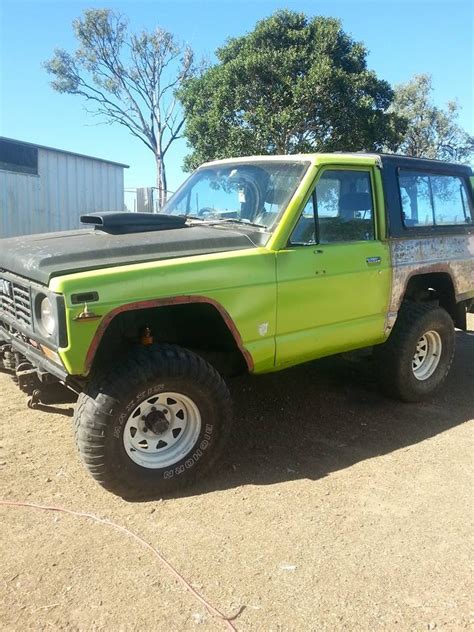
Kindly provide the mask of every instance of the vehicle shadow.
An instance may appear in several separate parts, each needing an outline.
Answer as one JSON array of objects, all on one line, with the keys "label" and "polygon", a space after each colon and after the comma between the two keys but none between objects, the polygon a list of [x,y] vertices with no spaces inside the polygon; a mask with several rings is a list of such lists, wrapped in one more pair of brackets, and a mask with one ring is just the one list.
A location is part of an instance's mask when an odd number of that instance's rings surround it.
[{"label": "vehicle shadow", "polygon": [[[374,367],[370,358],[351,358],[335,356],[271,374],[259,376],[246,375],[232,380],[229,385],[234,402],[234,424],[227,446],[218,466],[200,483],[173,496],[186,497],[249,485],[266,485],[300,479],[318,480],[335,471],[347,468],[361,461],[392,452],[423,441],[474,418],[474,331],[458,332],[456,358],[446,383],[434,397],[422,403],[408,404],[388,399],[379,392]],[[38,409],[68,417],[72,415],[72,408],[39,404]],[[69,390],[63,404],[72,402],[73,395]],[[141,498],[138,502],[148,501],[154,498]]]},{"label": "vehicle shadow", "polygon": [[261,376],[246,376],[235,380],[231,385],[235,406],[235,417],[232,435],[224,455],[222,468],[200,485],[183,493],[187,496],[248,485],[265,485],[302,478],[315,480],[369,458],[385,454],[425,440],[462,423],[474,417],[474,332],[457,332],[457,350],[454,364],[446,384],[434,397],[423,403],[410,404],[389,400],[379,393],[371,360],[367,358],[357,361],[334,357],[306,364],[278,373]]}]

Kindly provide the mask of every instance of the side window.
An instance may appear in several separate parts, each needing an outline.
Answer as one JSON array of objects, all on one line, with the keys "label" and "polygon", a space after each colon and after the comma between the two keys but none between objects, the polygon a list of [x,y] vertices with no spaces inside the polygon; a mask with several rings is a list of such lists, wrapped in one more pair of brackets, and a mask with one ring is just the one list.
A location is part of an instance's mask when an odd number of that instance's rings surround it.
[{"label": "side window", "polygon": [[6,140],[0,140],[0,170],[6,170],[20,173],[38,175],[38,149],[36,148]]},{"label": "side window", "polygon": [[317,208],[319,243],[374,240],[374,219],[371,180],[369,171],[347,170],[325,170],[315,187],[315,193]]},{"label": "side window", "polygon": [[333,169],[324,171],[317,183],[313,195],[307,203],[289,241],[293,244],[310,244],[370,240],[374,240],[374,219],[371,180],[369,171]]},{"label": "side window", "polygon": [[433,212],[429,176],[421,174],[417,172],[404,172],[400,171],[399,181],[402,205],[403,219],[405,226],[409,227],[414,226],[433,226]]},{"label": "side window", "polygon": [[430,176],[432,190],[435,222],[436,225],[454,225],[472,223],[472,215],[470,211],[466,194],[462,180],[456,176],[438,175]]},{"label": "side window", "polygon": [[316,243],[316,231],[314,199],[314,193],[313,193],[306,204],[298,222],[294,229],[290,239],[290,242],[295,245],[312,244]]},{"label": "side window", "polygon": [[408,228],[441,225],[448,225],[473,224],[473,218],[463,180],[459,177],[439,174],[431,174],[408,170],[399,170],[399,184],[403,218],[404,225]]},{"label": "side window", "polygon": [[338,178],[333,178],[329,175],[333,172],[325,172],[318,182],[316,190],[318,210],[318,214],[319,218],[326,218],[330,217],[337,218],[339,214],[339,201],[341,193],[341,184]]}]

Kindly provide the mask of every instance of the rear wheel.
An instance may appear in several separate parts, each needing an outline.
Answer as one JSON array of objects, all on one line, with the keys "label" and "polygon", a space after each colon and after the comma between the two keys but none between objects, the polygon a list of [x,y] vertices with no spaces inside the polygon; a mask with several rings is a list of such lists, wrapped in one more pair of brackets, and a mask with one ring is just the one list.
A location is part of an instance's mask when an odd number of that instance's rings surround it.
[{"label": "rear wheel", "polygon": [[119,367],[96,377],[85,392],[80,395],[75,414],[76,443],[83,460],[92,476],[106,489],[125,498],[157,497],[170,494],[195,482],[210,470],[218,456],[230,430],[231,420],[231,403],[228,389],[219,374],[199,356],[181,348],[169,345],[151,346],[140,349]]},{"label": "rear wheel", "polygon": [[419,401],[431,395],[441,386],[449,371],[453,360],[455,348],[455,334],[453,321],[448,313],[437,305],[406,302],[401,308],[393,330],[387,342],[375,348],[375,355],[378,365],[378,372],[380,384],[383,390],[391,396],[404,401]]}]

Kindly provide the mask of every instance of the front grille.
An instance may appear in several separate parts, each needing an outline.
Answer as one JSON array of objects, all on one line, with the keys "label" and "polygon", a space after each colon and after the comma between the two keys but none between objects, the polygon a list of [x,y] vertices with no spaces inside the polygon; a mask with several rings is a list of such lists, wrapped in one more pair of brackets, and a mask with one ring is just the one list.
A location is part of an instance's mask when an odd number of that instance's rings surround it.
[{"label": "front grille", "polygon": [[32,317],[31,294],[29,287],[9,278],[0,275],[0,318],[4,315],[18,324],[30,328],[32,327]]}]

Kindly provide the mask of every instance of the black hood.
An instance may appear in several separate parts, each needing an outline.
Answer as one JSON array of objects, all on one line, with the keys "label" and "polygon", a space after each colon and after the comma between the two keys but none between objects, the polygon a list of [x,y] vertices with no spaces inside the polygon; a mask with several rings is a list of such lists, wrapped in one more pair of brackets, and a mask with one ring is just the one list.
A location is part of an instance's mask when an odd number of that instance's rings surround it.
[{"label": "black hood", "polygon": [[192,225],[163,230],[119,235],[108,234],[100,230],[83,230],[60,232],[0,239],[0,268],[46,285],[52,277],[70,273],[141,262],[251,248],[257,245],[253,240],[258,234],[250,236],[247,232],[224,227]]}]

